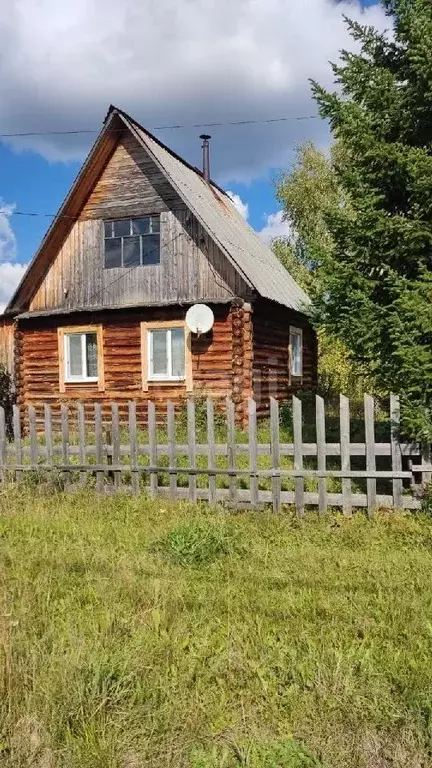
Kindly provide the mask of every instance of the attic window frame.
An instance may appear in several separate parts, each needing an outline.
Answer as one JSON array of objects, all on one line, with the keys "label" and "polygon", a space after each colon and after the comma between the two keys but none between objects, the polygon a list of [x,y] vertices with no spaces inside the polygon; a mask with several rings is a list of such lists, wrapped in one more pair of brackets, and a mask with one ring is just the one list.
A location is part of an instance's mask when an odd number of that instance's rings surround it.
[{"label": "attic window frame", "polygon": [[[111,218],[103,220],[102,224],[103,230],[103,247],[104,269],[133,269],[139,267],[159,266],[161,262],[161,218],[160,214],[148,214],[148,215],[120,218]],[[124,245],[126,240],[139,237],[140,249],[140,259],[138,264],[124,264]],[[120,240],[121,254],[121,265],[111,266],[107,264],[107,259],[106,242]],[[159,237],[157,253],[159,260],[149,263],[145,263],[144,258],[144,244],[145,238],[154,237]],[[149,233],[133,232],[133,222],[149,219]],[[114,225],[120,222],[129,222],[129,234],[125,235],[115,235],[115,230]],[[106,235],[107,225],[111,225],[111,235]],[[156,253],[156,249],[151,249],[150,254]],[[155,221],[157,221],[157,226],[155,229]]]}]

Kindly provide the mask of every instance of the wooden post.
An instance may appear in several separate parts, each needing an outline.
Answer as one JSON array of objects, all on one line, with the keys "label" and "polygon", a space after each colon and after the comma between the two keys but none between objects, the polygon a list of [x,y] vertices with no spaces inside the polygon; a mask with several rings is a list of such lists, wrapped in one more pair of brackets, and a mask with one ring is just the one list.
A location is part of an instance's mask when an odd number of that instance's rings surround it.
[{"label": "wooden post", "polygon": [[[167,404],[167,426],[168,440],[169,462],[169,470],[175,470],[177,465],[176,456],[176,439],[175,416],[175,410],[173,402],[169,401]],[[177,475],[172,471],[169,476],[170,497],[173,501],[176,499],[177,491]]]},{"label": "wooden post", "polygon": [[207,440],[209,479],[209,502],[211,506],[215,506],[217,498],[216,493],[216,476],[212,472],[216,466],[215,441],[214,414],[214,405],[213,400],[209,397],[207,400]]},{"label": "wooden post", "polygon": [[50,404],[44,404],[44,422],[45,440],[46,462],[48,465],[53,466],[54,464],[53,443],[52,424],[52,412]]},{"label": "wooden post", "polygon": [[[95,403],[94,406],[95,428],[95,442],[96,464],[101,465],[103,464],[103,436],[102,413],[101,403]],[[104,472],[99,470],[96,473],[96,490],[99,494],[104,492]]]},{"label": "wooden post", "polygon": [[[294,444],[294,469],[303,469],[303,448],[302,425],[302,403],[295,395],[292,399],[293,405],[293,422]],[[304,516],[304,478],[298,476],[295,480],[295,501],[297,516]]]},{"label": "wooden post", "polygon": [[[21,424],[20,411],[18,406],[14,404],[13,409],[13,433],[14,437],[15,459],[15,465],[22,465],[23,461],[22,445],[21,428]],[[22,478],[22,472],[16,470],[15,475],[15,481],[20,482]]]},{"label": "wooden post", "polygon": [[257,509],[259,505],[259,490],[258,477],[251,473],[256,473],[258,468],[258,454],[257,431],[257,412],[256,401],[253,399],[249,399],[248,402],[249,426],[249,466],[251,474],[250,483],[251,505],[253,509]]},{"label": "wooden post", "polygon": [[[77,403],[77,423],[78,439],[79,461],[81,465],[86,465],[87,461],[86,445],[85,422],[85,416],[84,405],[81,403]],[[80,484],[83,488],[86,485],[87,477],[86,471],[82,471],[80,474]]]},{"label": "wooden post", "polygon": [[[316,398],[316,429],[317,451],[317,470],[326,471],[326,436],[325,413],[325,407],[323,398],[317,395]],[[324,515],[327,511],[327,484],[325,478],[318,478],[319,513]]]},{"label": "wooden post", "polygon": [[135,401],[129,401],[129,430],[130,452],[131,481],[132,493],[136,496],[139,492],[139,475],[137,471],[138,465],[138,454],[137,431],[136,409],[136,405]]},{"label": "wooden post", "polygon": [[[390,413],[392,469],[395,473],[402,470],[402,455],[400,443],[400,401],[398,395],[390,394]],[[398,479],[393,479],[392,485],[393,487],[393,506],[395,510],[402,510],[403,506],[403,481]]]},{"label": "wooden post", "polygon": [[[196,427],[195,404],[194,400],[192,398],[188,398],[187,403],[187,420],[188,442],[189,469],[196,470]],[[197,479],[195,473],[189,473],[189,501],[192,503],[196,503],[197,499]]]},{"label": "wooden post", "polygon": [[[341,472],[351,471],[350,444],[350,408],[349,399],[343,395],[340,395],[340,439],[341,461]],[[351,480],[347,478],[342,478],[342,494],[343,512],[345,516],[352,516],[351,484]]]},{"label": "wooden post", "polygon": [[5,483],[7,478],[7,442],[6,427],[5,412],[4,408],[0,405],[0,482]]},{"label": "wooden post", "polygon": [[[365,429],[366,453],[366,469],[376,471],[375,450],[375,437],[374,414],[374,400],[372,396],[365,394],[364,399]],[[374,516],[376,509],[376,479],[371,478],[367,480],[367,490],[368,512],[370,518]]]},{"label": "wooden post", "polygon": [[38,447],[37,440],[36,417],[36,412],[34,406],[29,406],[28,411],[29,428],[30,446],[30,459],[32,467],[36,472],[38,465]]},{"label": "wooden post", "polygon": [[152,498],[156,498],[158,493],[158,475],[156,470],[157,464],[157,437],[156,414],[156,410],[155,405],[152,401],[148,401],[148,426],[149,448],[149,455],[150,467],[155,468],[155,471],[150,471],[150,495]]},{"label": "wooden post", "polygon": [[[119,408],[118,403],[113,402],[111,406],[112,445],[113,449],[112,457],[114,466],[119,466],[121,462],[120,435]],[[115,469],[113,473],[114,479],[114,487],[117,491],[121,489],[122,485],[122,472]]]},{"label": "wooden post", "polygon": [[[272,469],[277,473],[280,469],[280,448],[279,437],[280,433],[279,426],[279,406],[278,401],[272,397],[270,399],[270,435],[271,445]],[[272,477],[272,495],[273,511],[276,513],[280,511],[281,505],[281,480],[280,475]]]},{"label": "wooden post", "polygon": [[431,465],[432,456],[431,455],[431,445],[428,443],[422,443],[421,448],[421,465],[426,465],[429,469],[422,473],[422,486],[424,487],[431,483],[432,478]]},{"label": "wooden post", "polygon": [[[227,416],[227,444],[228,468],[232,473],[236,468],[236,446],[235,423],[235,403],[228,397],[226,402]],[[234,507],[237,502],[237,479],[235,475],[229,475],[229,501]]]}]

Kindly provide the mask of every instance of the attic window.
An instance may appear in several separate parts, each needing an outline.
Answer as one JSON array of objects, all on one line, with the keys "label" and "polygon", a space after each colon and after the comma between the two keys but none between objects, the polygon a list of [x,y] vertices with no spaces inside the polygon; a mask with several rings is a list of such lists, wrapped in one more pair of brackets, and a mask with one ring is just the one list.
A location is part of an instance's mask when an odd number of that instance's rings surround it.
[{"label": "attic window", "polygon": [[130,268],[142,266],[156,265],[160,263],[160,216],[148,216],[140,218],[104,221],[104,262],[105,268]]}]

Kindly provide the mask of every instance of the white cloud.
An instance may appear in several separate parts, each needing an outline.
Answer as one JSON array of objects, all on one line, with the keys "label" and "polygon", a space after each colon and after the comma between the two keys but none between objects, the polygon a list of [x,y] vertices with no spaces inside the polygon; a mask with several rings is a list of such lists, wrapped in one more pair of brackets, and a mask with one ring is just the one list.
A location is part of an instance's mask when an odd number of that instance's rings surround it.
[{"label": "white cloud", "polygon": [[275,213],[267,215],[266,219],[266,223],[262,230],[258,233],[265,241],[269,243],[276,238],[289,237],[292,233],[291,225],[283,219],[283,211],[281,210]]},{"label": "white cloud", "polygon": [[249,208],[248,203],[244,202],[241,197],[237,194],[230,191],[227,191],[228,196],[230,197],[235,207],[242,217],[247,221],[249,217]]},{"label": "white cloud", "polygon": [[5,307],[13,294],[21,279],[27,267],[28,266],[17,263],[5,262],[0,264],[0,314],[4,312]]},{"label": "white cloud", "polygon": [[[109,102],[114,102],[148,126],[210,122],[252,118],[256,119],[317,114],[310,97],[309,76],[328,86],[333,80],[328,61],[337,59],[339,49],[351,45],[342,17],[343,13],[382,28],[389,25],[381,5],[361,10],[360,0],[218,0],[123,0],[76,0],[72,3],[60,3],[56,0],[3,0],[0,21],[0,133],[99,127]],[[291,148],[306,136],[320,143],[327,143],[326,126],[319,120],[263,125],[213,128],[212,163],[214,175],[223,183],[229,180],[246,180],[289,162]],[[88,136],[16,138],[14,147],[35,149],[50,159],[81,158],[91,140]],[[196,164],[200,154],[199,129],[160,132],[159,136]]]},{"label": "white cloud", "polygon": [[4,203],[0,197],[0,314],[2,314],[7,304],[18,284],[27,266],[14,262],[16,255],[17,246],[15,234],[11,225],[11,215],[15,207],[14,205]]},{"label": "white cloud", "polygon": [[[7,260],[15,258],[16,254],[16,238],[11,225],[10,218],[15,206],[13,205],[5,204],[0,197],[0,263]],[[1,290],[1,281],[0,283],[0,292]]]}]

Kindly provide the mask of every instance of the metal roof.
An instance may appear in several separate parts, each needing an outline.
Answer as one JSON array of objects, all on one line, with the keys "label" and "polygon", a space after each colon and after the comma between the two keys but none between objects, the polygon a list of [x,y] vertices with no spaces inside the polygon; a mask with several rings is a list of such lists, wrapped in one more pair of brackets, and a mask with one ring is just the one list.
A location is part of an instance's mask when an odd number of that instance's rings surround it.
[{"label": "metal roof", "polygon": [[297,311],[304,311],[310,303],[310,299],[279,261],[269,246],[265,243],[242,217],[228,196],[213,183],[209,184],[204,180],[202,174],[186,163],[133,120],[119,110],[119,113],[143,146],[151,155],[190,209],[208,232],[212,238],[247,281],[261,296]]}]

